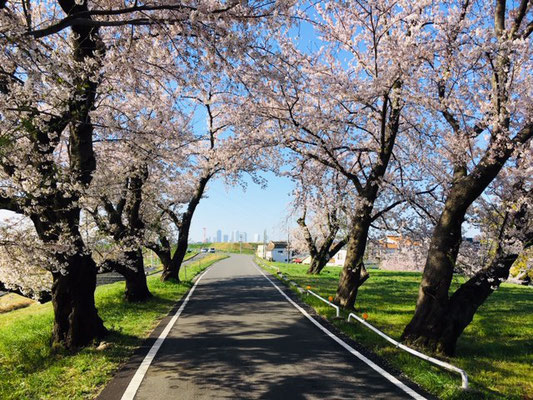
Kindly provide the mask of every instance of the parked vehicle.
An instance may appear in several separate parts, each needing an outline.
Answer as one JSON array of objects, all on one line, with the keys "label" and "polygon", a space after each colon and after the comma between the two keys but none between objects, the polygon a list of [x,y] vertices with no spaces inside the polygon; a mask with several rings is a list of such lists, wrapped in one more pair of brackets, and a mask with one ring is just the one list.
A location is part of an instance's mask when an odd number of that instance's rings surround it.
[{"label": "parked vehicle", "polygon": [[211,247],[208,252],[211,253],[215,253],[216,249],[215,251],[215,248]]}]

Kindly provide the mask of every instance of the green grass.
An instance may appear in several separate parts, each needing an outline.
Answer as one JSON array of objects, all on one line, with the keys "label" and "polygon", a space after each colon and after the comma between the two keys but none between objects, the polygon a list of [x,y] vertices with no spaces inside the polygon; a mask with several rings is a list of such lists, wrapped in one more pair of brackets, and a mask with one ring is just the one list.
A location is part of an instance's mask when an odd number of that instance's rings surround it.
[{"label": "green grass", "polygon": [[[344,320],[334,320],[334,310],[312,296],[301,295],[303,299],[340,329],[362,344],[387,360],[396,368],[404,372],[409,378],[440,398],[449,400],[454,399],[532,399],[533,385],[533,289],[509,284],[503,284],[480,308],[473,320],[458,341],[456,356],[452,358],[439,357],[465,370],[469,375],[471,390],[464,392],[460,389],[460,377],[399,350],[360,324],[345,322],[347,315],[344,311]],[[357,314],[367,313],[369,322],[397,340],[414,311],[421,274],[417,273],[372,270],[370,279],[360,288],[356,304]],[[320,276],[306,276],[307,266],[279,263],[269,263],[269,272],[276,272],[272,266],[276,266],[302,287],[311,286],[313,291],[325,297],[334,296],[337,287],[340,267],[326,267]],[[452,290],[465,280],[458,276],[453,283]]]},{"label": "green grass", "polygon": [[243,242],[242,245],[239,243],[230,243],[200,243],[190,244],[189,248],[193,249],[208,248],[212,247],[219,251],[232,253],[254,254],[257,248],[257,244],[255,243]]},{"label": "green grass", "polygon": [[191,278],[212,264],[226,256],[213,254],[187,267],[187,281],[182,267],[180,278],[185,280],[179,284],[160,281],[159,276],[148,276],[149,287],[154,297],[145,303],[131,304],[123,301],[124,283],[120,282],[98,287],[95,293],[96,304],[100,314],[111,333],[100,346],[89,346],[76,353],[70,353],[63,351],[52,352],[50,346],[53,316],[51,304],[36,304],[25,308],[0,315],[0,399],[82,399],[93,398],[111,378],[113,373],[121,363],[125,362],[142,341],[192,285]]},{"label": "green grass", "polygon": [[[153,265],[155,268],[155,272],[159,272],[162,268],[162,264],[160,260],[155,253],[148,249],[144,249],[144,262],[145,268],[147,268]],[[184,262],[194,257],[200,253],[197,251],[192,251],[187,253],[186,253],[183,260]]]}]

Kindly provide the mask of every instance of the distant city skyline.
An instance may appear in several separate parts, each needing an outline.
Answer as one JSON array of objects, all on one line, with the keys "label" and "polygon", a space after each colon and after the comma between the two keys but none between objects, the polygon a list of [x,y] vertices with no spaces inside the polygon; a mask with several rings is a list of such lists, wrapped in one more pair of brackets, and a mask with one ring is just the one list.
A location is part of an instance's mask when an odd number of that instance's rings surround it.
[{"label": "distant city skyline", "polygon": [[291,196],[294,186],[290,179],[277,176],[272,173],[265,173],[261,175],[268,184],[267,188],[262,188],[250,179],[245,177],[243,184],[246,190],[240,186],[228,187],[220,180],[215,180],[210,183],[206,196],[201,200],[194,215],[190,231],[189,242],[202,242],[204,237],[203,228],[206,228],[206,238],[210,240],[218,238],[217,231],[221,231],[221,241],[225,241],[225,235],[229,236],[226,241],[238,242],[235,236],[238,232],[246,235],[246,241],[251,240],[255,241],[255,234],[260,236],[259,242],[263,242],[263,235],[266,230],[268,240],[286,240],[287,234],[287,228],[292,229],[297,225],[294,219],[288,218]]},{"label": "distant city skyline", "polygon": [[[207,235],[205,239],[206,242],[237,242],[241,241],[244,242],[248,242],[248,233],[237,230],[232,231],[230,236],[229,234],[225,234],[223,229],[218,229],[214,235]],[[264,241],[263,235],[256,233],[254,233],[252,242],[260,243]],[[198,242],[198,241],[190,239],[190,242]]]}]

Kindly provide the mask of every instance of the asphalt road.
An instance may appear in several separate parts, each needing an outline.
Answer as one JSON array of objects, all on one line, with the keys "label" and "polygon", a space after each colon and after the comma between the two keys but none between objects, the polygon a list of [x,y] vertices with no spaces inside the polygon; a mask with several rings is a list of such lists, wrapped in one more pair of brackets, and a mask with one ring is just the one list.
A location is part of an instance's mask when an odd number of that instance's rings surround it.
[{"label": "asphalt road", "polygon": [[[279,291],[260,273],[253,263],[251,256],[234,255],[214,265],[200,281],[180,317],[169,333],[149,367],[135,396],[136,400],[175,399],[408,399],[412,397],[351,354],[319,329],[283,297]],[[120,399],[124,391],[124,376],[131,378],[136,368],[131,368],[102,393],[100,399]]]}]

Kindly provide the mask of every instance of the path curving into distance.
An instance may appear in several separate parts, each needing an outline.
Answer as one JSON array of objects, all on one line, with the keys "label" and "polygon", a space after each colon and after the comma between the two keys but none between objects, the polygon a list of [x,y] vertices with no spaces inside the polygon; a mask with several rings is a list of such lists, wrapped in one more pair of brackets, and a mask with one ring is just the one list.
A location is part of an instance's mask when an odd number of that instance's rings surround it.
[{"label": "path curving into distance", "polygon": [[[284,295],[277,282],[263,274],[248,255],[233,255],[211,267],[199,280],[177,312],[180,316],[165,319],[155,335],[165,334],[146,350],[118,374],[99,397],[100,400],[226,399],[419,399],[424,398],[357,352],[330,332]],[[150,348],[149,356],[139,365]]]}]

